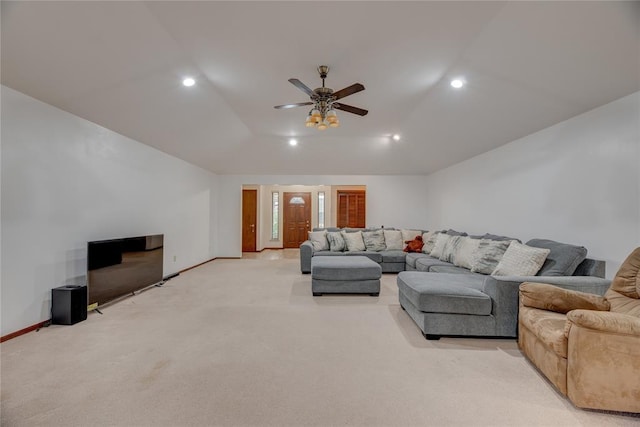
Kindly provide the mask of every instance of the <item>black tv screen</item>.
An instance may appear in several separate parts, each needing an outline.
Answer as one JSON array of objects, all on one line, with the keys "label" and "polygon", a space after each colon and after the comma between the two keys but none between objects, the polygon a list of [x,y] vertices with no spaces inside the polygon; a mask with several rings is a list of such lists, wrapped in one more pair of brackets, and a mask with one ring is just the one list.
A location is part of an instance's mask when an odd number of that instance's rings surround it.
[{"label": "black tv screen", "polygon": [[154,235],[88,242],[87,265],[88,305],[96,304],[101,305],[118,298],[144,288],[161,282],[163,278],[163,235]]}]

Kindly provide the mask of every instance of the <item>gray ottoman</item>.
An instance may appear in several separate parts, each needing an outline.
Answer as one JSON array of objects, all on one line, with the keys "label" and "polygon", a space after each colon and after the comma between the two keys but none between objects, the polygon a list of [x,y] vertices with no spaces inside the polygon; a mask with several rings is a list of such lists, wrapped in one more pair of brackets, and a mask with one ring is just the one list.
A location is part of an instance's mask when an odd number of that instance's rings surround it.
[{"label": "gray ottoman", "polygon": [[372,296],[378,296],[380,291],[381,266],[365,256],[347,256],[339,257],[317,256],[312,258],[311,263],[312,291],[314,296],[319,296],[326,293],[347,293],[368,294]]}]

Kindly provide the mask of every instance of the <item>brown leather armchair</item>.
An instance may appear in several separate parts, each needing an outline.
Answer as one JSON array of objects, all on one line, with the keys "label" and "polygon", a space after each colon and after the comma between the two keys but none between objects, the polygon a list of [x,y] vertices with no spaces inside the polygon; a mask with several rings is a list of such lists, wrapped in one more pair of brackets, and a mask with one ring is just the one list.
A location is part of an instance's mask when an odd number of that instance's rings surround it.
[{"label": "brown leather armchair", "polygon": [[518,320],[519,331],[518,344],[525,356],[564,394],[578,407],[629,412],[640,412],[640,248],[636,248],[625,261],[617,273],[604,297],[560,288],[551,285],[536,283],[521,283],[520,288],[520,308]]}]

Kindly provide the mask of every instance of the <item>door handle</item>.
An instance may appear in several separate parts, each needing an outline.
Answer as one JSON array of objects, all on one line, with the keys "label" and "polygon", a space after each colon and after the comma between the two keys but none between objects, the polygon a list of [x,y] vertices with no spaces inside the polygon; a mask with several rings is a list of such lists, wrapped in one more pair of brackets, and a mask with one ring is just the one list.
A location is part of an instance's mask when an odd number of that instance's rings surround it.
[{"label": "door handle", "polygon": [[255,232],[255,224],[251,224],[250,227],[251,227],[251,231],[254,232]]}]

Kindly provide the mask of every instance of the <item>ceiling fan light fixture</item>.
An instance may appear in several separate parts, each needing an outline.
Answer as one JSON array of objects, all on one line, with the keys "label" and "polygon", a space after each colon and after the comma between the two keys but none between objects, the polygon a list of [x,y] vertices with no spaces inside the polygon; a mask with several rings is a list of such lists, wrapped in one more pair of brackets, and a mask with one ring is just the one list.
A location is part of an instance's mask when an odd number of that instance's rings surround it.
[{"label": "ceiling fan light fixture", "polygon": [[316,123],[315,119],[313,117],[311,112],[310,112],[305,122],[305,126],[308,127],[315,127]]},{"label": "ceiling fan light fixture", "polygon": [[368,114],[367,110],[344,104],[341,102],[333,104],[334,102],[341,99],[364,90],[365,88],[362,84],[356,83],[337,91],[325,86],[325,79],[329,70],[329,66],[319,66],[318,71],[322,80],[322,87],[311,89],[299,80],[291,77],[288,81],[302,91],[309,95],[311,101],[280,105],[275,106],[276,109],[285,109],[309,105],[313,106],[305,121],[305,127],[314,127],[319,130],[325,130],[329,127],[335,128],[339,126],[339,120],[336,112],[333,108],[353,114],[364,116]]},{"label": "ceiling fan light fixture", "polygon": [[319,110],[319,109],[316,108],[312,110],[311,114],[311,118],[317,123],[321,122],[322,120],[322,116]]},{"label": "ceiling fan light fixture", "polygon": [[326,120],[329,124],[333,124],[333,123],[338,121],[338,118],[336,113],[335,110],[331,109],[326,113]]}]

